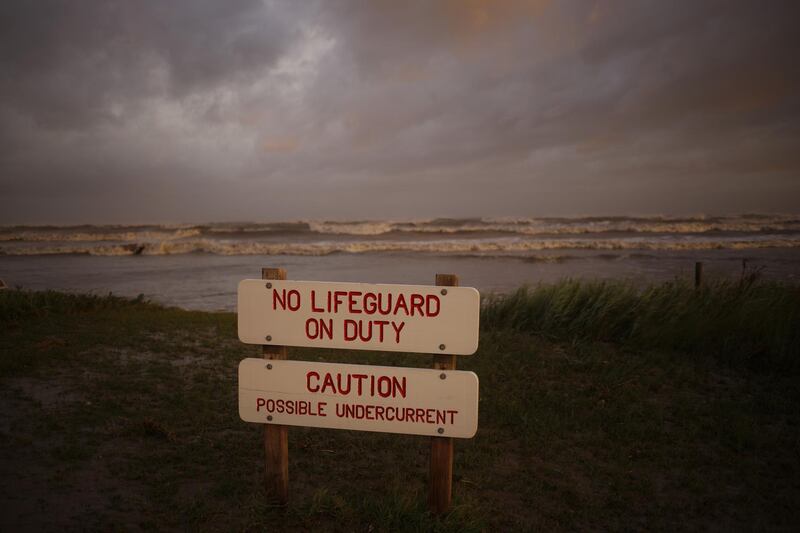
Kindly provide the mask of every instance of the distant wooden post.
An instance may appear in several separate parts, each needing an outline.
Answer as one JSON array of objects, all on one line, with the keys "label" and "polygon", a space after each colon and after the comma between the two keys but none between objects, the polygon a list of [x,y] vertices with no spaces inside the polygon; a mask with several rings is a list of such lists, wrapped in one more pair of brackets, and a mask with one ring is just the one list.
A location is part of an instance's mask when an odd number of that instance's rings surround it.
[{"label": "distant wooden post", "polygon": [[[271,424],[266,424],[264,438],[266,461],[266,487],[268,495],[282,505],[288,503],[288,435],[287,426]],[[263,345],[262,352],[265,360],[287,360],[287,350],[286,346],[270,345]],[[286,270],[278,268],[262,268],[262,280],[286,280]],[[264,340],[268,342],[272,339],[268,337]]]},{"label": "distant wooden post", "polygon": [[703,270],[703,263],[699,261],[695,263],[695,288],[699,288],[702,284]]},{"label": "distant wooden post", "polygon": [[[430,481],[429,504],[431,511],[435,514],[442,514],[449,510],[452,498],[453,446],[453,439],[449,437],[431,437],[431,444]],[[456,370],[456,355],[434,355],[433,368],[444,370]],[[436,286],[459,286],[458,276],[450,274],[436,274]],[[442,348],[446,351],[446,347]]]}]

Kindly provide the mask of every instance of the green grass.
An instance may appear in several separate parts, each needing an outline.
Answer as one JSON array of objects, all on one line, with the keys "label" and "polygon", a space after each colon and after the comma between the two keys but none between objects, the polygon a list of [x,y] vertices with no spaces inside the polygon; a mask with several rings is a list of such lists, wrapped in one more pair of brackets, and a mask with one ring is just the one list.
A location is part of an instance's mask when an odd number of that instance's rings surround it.
[{"label": "green grass", "polygon": [[640,289],[624,281],[592,282],[569,280],[555,284],[521,288],[510,294],[491,297],[484,302],[481,319],[484,327],[490,330],[507,327],[561,341],[596,341],[611,342],[643,348],[676,350],[684,353],[709,355],[729,364],[765,371],[799,371],[800,367],[800,286],[746,279],[740,281],[716,280],[697,289],[681,280]]},{"label": "green grass", "polygon": [[144,296],[140,294],[137,298],[133,299],[116,296],[110,293],[106,295],[88,294],[71,294],[51,290],[40,291],[5,290],[0,292],[0,323],[12,323],[25,319],[42,318],[52,314],[61,314],[94,312],[106,310],[115,310],[135,308],[140,309],[147,307],[155,308],[160,307],[145,301]]},{"label": "green grass", "polygon": [[[238,419],[236,369],[242,357],[260,357],[260,349],[237,341],[234,314],[190,312],[122,298],[8,291],[0,293],[0,463],[5,482],[0,488],[0,529],[362,531],[662,530],[792,530],[798,526],[795,510],[800,506],[800,386],[794,373],[751,371],[752,357],[727,359],[719,338],[741,338],[736,311],[683,337],[660,347],[656,341],[670,328],[645,312],[645,301],[676,313],[695,298],[760,306],[756,322],[770,325],[746,330],[747,339],[767,348],[757,352],[762,361],[787,363],[797,344],[767,335],[777,314],[768,307],[793,308],[779,292],[796,298],[796,288],[764,284],[714,295],[669,285],[638,291],[622,285],[565,282],[486,302],[479,353],[458,359],[459,368],[476,372],[481,380],[480,422],[476,438],[455,441],[454,510],[444,517],[430,516],[425,505],[430,441],[424,437],[306,428],[289,429],[291,502],[287,508],[272,506],[264,494],[262,427]],[[430,355],[294,349],[289,358],[375,364],[430,366]],[[712,329],[719,337],[708,354],[688,340]],[[710,313],[685,313],[670,325],[706,318]],[[669,304],[667,294],[682,296],[682,304]],[[659,329],[643,336],[644,326]]]}]

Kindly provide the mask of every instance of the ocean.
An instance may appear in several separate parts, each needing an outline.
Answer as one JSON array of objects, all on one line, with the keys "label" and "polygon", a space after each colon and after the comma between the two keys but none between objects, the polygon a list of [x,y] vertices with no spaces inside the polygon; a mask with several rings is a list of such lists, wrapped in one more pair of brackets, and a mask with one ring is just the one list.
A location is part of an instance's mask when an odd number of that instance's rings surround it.
[{"label": "ocean", "polygon": [[732,216],[660,217],[482,218],[393,221],[306,221],[147,225],[0,226],[0,276],[9,286],[33,289],[54,289],[145,297],[165,304],[200,310],[235,310],[237,281],[247,278],[259,278],[261,267],[285,267],[289,279],[389,283],[432,284],[436,273],[458,273],[462,285],[476,287],[483,293],[509,291],[521,285],[569,278],[592,279],[626,279],[641,284],[692,276],[695,261],[704,261],[706,276],[739,277],[744,269],[757,270],[767,279],[800,281],[800,215],[745,215]]}]

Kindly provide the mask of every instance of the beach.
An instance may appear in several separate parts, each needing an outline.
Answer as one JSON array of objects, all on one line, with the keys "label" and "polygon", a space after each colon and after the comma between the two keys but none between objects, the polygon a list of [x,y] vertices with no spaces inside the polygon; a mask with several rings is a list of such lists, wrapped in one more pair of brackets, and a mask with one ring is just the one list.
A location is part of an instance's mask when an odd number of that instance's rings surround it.
[{"label": "beach", "polygon": [[145,297],[164,304],[199,310],[234,310],[236,287],[241,279],[258,278],[262,267],[285,268],[290,279],[376,283],[432,284],[436,273],[457,273],[462,285],[476,287],[484,294],[507,292],[525,284],[550,283],[566,278],[583,279],[628,280],[639,285],[693,276],[695,262],[703,261],[705,276],[737,279],[743,272],[757,270],[764,279],[791,281],[800,280],[800,217],[791,215],[742,215],[725,217],[618,217],[442,219],[399,222],[386,221],[245,223],[120,226],[0,227],[0,276],[8,285],[36,289],[51,289]]},{"label": "beach", "polygon": [[[140,529],[445,531],[619,529],[792,529],[800,499],[796,486],[798,422],[800,223],[794,216],[747,216],[723,218],[503,220],[475,219],[384,222],[150,226],[17,227],[0,229],[0,275],[11,288],[0,292],[0,473],[4,478],[0,527],[12,529]],[[481,298],[478,352],[457,357],[457,369],[474,372],[480,383],[477,434],[455,442],[452,510],[434,515],[426,504],[430,437],[303,427],[289,429],[289,503],[280,507],[266,493],[262,425],[243,422],[237,410],[237,367],[244,358],[262,358],[261,347],[237,339],[236,290],[241,279],[260,278],[262,267],[283,268],[291,280],[433,285],[435,273],[457,273],[461,285],[479,288]],[[317,348],[289,348],[288,359],[326,363],[431,368],[431,355]],[[695,264],[703,262],[703,282],[695,286]]]},{"label": "beach", "polygon": [[272,1],[38,2],[7,0],[0,16],[0,482],[0,531],[308,531],[321,532],[800,531],[800,104],[798,2],[553,2],[508,0],[454,2]]}]

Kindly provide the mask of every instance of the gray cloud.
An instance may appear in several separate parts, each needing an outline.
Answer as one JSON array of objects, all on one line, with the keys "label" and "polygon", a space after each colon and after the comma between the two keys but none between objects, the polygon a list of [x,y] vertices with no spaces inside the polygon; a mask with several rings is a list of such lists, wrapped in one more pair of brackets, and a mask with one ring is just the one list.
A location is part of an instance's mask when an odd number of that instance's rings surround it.
[{"label": "gray cloud", "polygon": [[800,44],[792,26],[800,11],[793,2],[556,2],[538,1],[460,2],[186,2],[6,2],[0,14],[0,222],[189,220],[336,217],[511,215],[642,212],[710,212],[791,210],[800,190],[798,144],[800,140],[800,72],[794,55]]},{"label": "gray cloud", "polygon": [[5,2],[0,9],[0,32],[2,36],[2,93],[5,104],[30,117],[45,127],[80,128],[97,119],[118,120],[129,112],[136,112],[144,100],[163,96],[179,99],[201,90],[213,89],[260,75],[286,50],[292,32],[277,9],[270,9],[257,0],[160,2],[155,0],[137,2],[90,0],[79,4],[65,0],[46,0],[34,2]]}]

